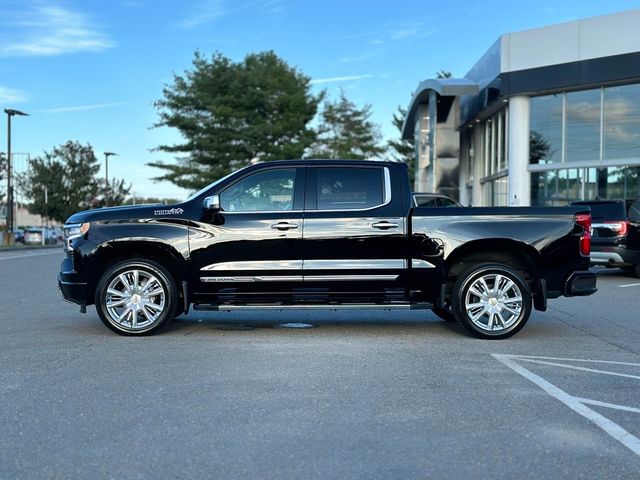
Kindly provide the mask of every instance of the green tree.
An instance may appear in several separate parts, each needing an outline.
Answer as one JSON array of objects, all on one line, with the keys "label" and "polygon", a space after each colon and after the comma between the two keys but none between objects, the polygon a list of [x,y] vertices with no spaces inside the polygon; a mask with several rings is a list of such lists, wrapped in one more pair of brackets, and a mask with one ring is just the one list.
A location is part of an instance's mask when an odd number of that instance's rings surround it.
[{"label": "green tree", "polygon": [[441,69],[437,72],[436,73],[436,78],[441,79],[452,78],[452,72],[447,70]]},{"label": "green tree", "polygon": [[410,178],[411,186],[414,182],[415,172],[414,166],[415,158],[415,144],[414,140],[406,140],[402,139],[402,130],[407,114],[407,110],[398,105],[397,112],[393,114],[392,123],[394,127],[398,130],[398,138],[395,138],[388,141],[388,146],[392,158],[396,161],[407,163]]},{"label": "green tree", "polygon": [[341,92],[339,99],[333,102],[326,100],[321,116],[321,121],[318,131],[318,138],[307,154],[308,158],[327,159],[361,159],[374,158],[381,155],[385,152],[385,148],[380,145],[381,136],[379,126],[370,121],[371,105],[365,105],[362,109],[358,107],[346,97],[345,93]]},{"label": "green tree", "polygon": [[309,126],[324,95],[311,95],[310,78],[289,65],[272,51],[250,54],[241,62],[235,63],[218,52],[208,59],[196,51],[192,67],[182,75],[175,75],[172,83],[163,89],[163,98],[154,104],[160,119],[153,127],[169,127],[178,129],[184,139],[183,143],[159,146],[156,150],[177,155],[177,163],[155,162],[149,164],[166,172],[154,180],[167,180],[183,188],[197,189],[253,160],[267,161],[276,159],[299,158],[315,138],[315,133]]},{"label": "green tree", "polygon": [[[43,215],[63,223],[70,215],[79,210],[104,206],[104,180],[97,176],[100,169],[100,165],[90,144],[82,145],[78,142],[69,141],[64,144],[53,148],[52,152],[45,152],[42,156],[32,159],[28,173],[17,178],[21,189],[32,201],[30,209],[33,213]],[[115,205],[122,203],[129,190],[125,185],[123,180],[112,180],[110,187],[110,204]],[[47,201],[45,204],[45,190],[47,194]]]}]

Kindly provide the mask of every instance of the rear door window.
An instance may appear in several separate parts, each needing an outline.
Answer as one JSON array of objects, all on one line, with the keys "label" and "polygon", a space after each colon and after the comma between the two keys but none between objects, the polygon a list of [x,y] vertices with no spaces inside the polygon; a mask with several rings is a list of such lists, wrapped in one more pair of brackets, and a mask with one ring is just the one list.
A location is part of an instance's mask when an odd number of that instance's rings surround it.
[{"label": "rear door window", "polygon": [[385,181],[384,168],[368,167],[321,167],[317,169],[316,182],[317,210],[357,210],[366,209],[382,205],[385,201]]}]

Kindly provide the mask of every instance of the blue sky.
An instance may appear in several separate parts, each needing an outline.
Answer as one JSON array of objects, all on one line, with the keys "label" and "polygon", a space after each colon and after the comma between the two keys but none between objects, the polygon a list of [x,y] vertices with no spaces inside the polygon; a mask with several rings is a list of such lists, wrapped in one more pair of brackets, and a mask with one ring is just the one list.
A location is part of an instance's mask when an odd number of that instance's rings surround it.
[{"label": "blue sky", "polygon": [[[373,118],[387,138],[396,135],[390,119],[398,104],[406,107],[418,82],[433,75],[441,68],[462,77],[500,34],[640,7],[640,1],[603,0],[527,1],[498,0],[445,2],[426,0],[367,1],[301,0],[185,0],[180,2],[151,0],[58,0],[0,0],[0,108],[20,108],[32,116],[14,119],[13,150],[36,155],[70,139],[92,144],[97,152],[114,151],[120,155],[109,160],[110,174],[133,182],[133,190],[138,196],[183,197],[188,193],[168,183],[154,183],[150,179],[159,172],[144,163],[170,157],[149,150],[162,143],[180,141],[176,131],[150,128],[158,118],[151,102],[160,98],[163,84],[171,81],[173,72],[180,73],[189,68],[196,48],[207,54],[216,51],[238,61],[249,52],[272,50],[313,79],[315,90],[326,89],[334,98],[342,88],[353,102],[372,105]],[[0,150],[5,150],[6,115],[0,120]]]}]

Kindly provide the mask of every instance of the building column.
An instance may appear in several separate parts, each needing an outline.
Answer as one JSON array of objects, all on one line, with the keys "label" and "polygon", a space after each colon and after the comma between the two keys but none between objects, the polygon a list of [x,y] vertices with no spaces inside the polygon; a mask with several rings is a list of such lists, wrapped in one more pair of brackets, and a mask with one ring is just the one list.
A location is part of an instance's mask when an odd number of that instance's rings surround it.
[{"label": "building column", "polygon": [[530,206],[531,189],[530,184],[530,174],[527,169],[529,162],[529,149],[530,119],[529,112],[530,104],[528,96],[514,96],[509,99],[508,122],[508,206]]}]

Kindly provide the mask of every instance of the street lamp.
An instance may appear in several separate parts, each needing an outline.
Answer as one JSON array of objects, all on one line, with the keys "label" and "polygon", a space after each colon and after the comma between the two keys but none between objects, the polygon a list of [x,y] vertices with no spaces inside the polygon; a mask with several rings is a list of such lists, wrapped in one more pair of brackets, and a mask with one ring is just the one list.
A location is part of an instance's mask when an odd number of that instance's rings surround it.
[{"label": "street lamp", "polygon": [[106,184],[105,193],[105,206],[109,206],[109,186],[108,165],[108,160],[110,156],[116,156],[119,154],[112,152],[104,152],[105,160],[105,180]]},{"label": "street lamp", "polygon": [[13,109],[4,109],[4,111],[7,115],[7,189],[7,219],[6,223],[7,237],[7,244],[12,244],[14,240],[13,231],[14,216],[13,213],[14,209],[13,200],[12,177],[12,170],[11,161],[12,157],[11,148],[11,120],[13,116],[28,116],[28,113]]}]

